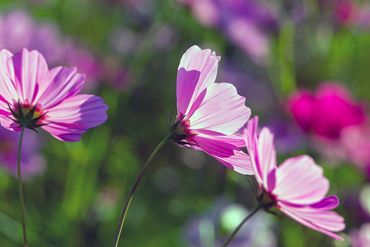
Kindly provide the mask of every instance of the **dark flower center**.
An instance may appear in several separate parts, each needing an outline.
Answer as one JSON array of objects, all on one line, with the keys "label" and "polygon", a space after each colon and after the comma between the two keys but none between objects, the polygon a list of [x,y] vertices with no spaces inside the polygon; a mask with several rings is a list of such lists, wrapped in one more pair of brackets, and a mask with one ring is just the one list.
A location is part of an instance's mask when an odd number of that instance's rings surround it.
[{"label": "dark flower center", "polygon": [[258,195],[257,200],[259,204],[264,210],[268,211],[275,206],[277,201],[275,196],[271,193],[264,190]]},{"label": "dark flower center", "polygon": [[176,121],[170,128],[170,139],[177,143],[178,144],[182,145],[187,144],[192,144],[188,142],[192,139],[190,138],[196,134],[189,128],[190,126],[190,121],[184,117],[186,116],[182,114],[178,114]]},{"label": "dark flower center", "polygon": [[33,105],[21,103],[17,102],[19,103],[14,104],[13,107],[9,105],[9,108],[14,118],[14,121],[18,123],[21,127],[25,127],[33,130],[46,124],[42,123],[42,122],[43,121],[46,113],[44,113],[39,105]]}]

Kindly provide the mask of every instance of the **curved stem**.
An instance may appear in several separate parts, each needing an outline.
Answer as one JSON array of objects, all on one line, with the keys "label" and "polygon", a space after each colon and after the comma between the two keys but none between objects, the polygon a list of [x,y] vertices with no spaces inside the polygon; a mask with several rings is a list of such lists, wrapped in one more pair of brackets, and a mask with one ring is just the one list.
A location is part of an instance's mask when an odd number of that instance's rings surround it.
[{"label": "curved stem", "polygon": [[246,216],[243,220],[236,228],[224,243],[222,246],[223,247],[227,247],[229,244],[233,239],[238,232],[248,219],[249,219],[262,208],[261,205],[258,205],[250,214]]},{"label": "curved stem", "polygon": [[23,234],[23,239],[24,247],[28,247],[27,233],[26,230],[26,218],[25,207],[24,196],[22,179],[21,164],[21,155],[22,149],[23,137],[25,129],[25,127],[22,127],[19,139],[18,146],[17,164],[18,176],[18,184],[19,200],[21,211],[22,228]]},{"label": "curved stem", "polygon": [[141,181],[141,180],[145,173],[146,169],[151,161],[158,152],[167,141],[168,141],[170,137],[169,135],[161,141],[153,151],[149,157],[146,161],[144,165],[141,169],[131,189],[128,197],[121,212],[121,214],[117,231],[115,236],[115,240],[113,245],[114,247],[118,247],[118,246],[126,216],[129,208],[134,196],[136,190]]}]

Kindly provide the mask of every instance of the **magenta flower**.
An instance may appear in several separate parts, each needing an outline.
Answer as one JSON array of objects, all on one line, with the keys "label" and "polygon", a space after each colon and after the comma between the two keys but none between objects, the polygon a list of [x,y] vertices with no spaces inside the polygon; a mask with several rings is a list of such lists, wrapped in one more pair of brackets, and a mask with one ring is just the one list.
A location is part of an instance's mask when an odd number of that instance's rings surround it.
[{"label": "magenta flower", "polygon": [[351,0],[333,0],[325,3],[328,9],[333,10],[335,18],[338,24],[345,26],[354,27],[359,27],[361,31],[361,29],[367,29],[370,25],[370,5],[365,2],[361,3]]},{"label": "magenta flower", "polygon": [[85,76],[77,73],[76,68],[57,67],[50,70],[44,58],[38,51],[29,51],[23,48],[23,52],[13,54],[6,50],[0,50],[0,90],[2,93],[0,99],[0,121],[2,126],[13,131],[19,131],[23,126],[34,130],[39,127],[48,132],[56,138],[63,141],[78,141],[84,132],[103,123],[107,118],[106,113],[107,107],[101,98],[96,96],[79,93],[85,81]]},{"label": "magenta flower", "polygon": [[287,159],[284,163],[277,167],[275,148],[273,142],[273,135],[267,128],[263,128],[258,135],[257,132],[258,119],[255,118],[249,121],[248,126],[244,133],[246,144],[251,161],[256,180],[259,186],[260,192],[258,197],[260,205],[266,210],[275,207],[288,216],[305,226],[325,234],[335,239],[341,240],[342,238],[334,233],[345,229],[344,218],[331,210],[336,208],[339,204],[338,198],[333,195],[325,197],[329,188],[329,182],[323,175],[323,171],[321,167],[315,164],[314,160],[310,157],[305,155]]},{"label": "magenta flower", "polygon": [[307,90],[302,90],[293,94],[288,101],[288,108],[298,125],[306,132],[311,133],[315,136],[331,140],[338,140],[343,129],[347,127],[363,123],[366,119],[365,111],[363,106],[352,99],[349,92],[344,87],[334,83],[323,83],[314,94]]},{"label": "magenta flower", "polygon": [[242,137],[238,132],[246,123],[250,116],[250,109],[245,106],[245,98],[237,94],[236,88],[232,84],[226,83],[215,83],[218,65],[220,58],[215,53],[208,49],[202,50],[197,46],[191,46],[183,56],[178,67],[177,82],[177,117],[176,122],[171,128],[172,133],[171,138],[180,145],[205,152],[229,168],[243,174],[252,174],[249,158],[240,148],[244,145]]}]

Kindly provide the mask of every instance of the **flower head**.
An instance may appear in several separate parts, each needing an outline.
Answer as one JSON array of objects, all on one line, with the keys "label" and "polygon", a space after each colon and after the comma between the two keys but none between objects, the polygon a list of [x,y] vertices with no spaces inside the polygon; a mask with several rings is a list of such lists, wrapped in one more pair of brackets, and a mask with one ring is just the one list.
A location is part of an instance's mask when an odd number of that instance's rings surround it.
[{"label": "flower head", "polygon": [[339,215],[331,210],[336,208],[339,204],[338,198],[334,195],[325,197],[329,188],[329,182],[323,175],[323,171],[321,167],[315,164],[314,160],[310,157],[305,155],[287,159],[284,163],[277,167],[276,157],[276,153],[273,142],[273,136],[267,128],[263,128],[258,135],[257,132],[258,119],[255,118],[249,121],[248,126],[244,133],[246,144],[250,157],[255,176],[260,189],[259,200],[260,205],[266,210],[275,207],[288,216],[307,227],[325,234],[336,239],[341,239],[341,237],[334,233],[343,230],[345,226],[343,218]]},{"label": "flower head", "polygon": [[288,107],[293,117],[301,128],[305,131],[313,134],[318,137],[333,140],[339,139],[342,130],[347,127],[363,123],[366,119],[366,115],[363,106],[352,99],[349,92],[343,87],[334,83],[323,83],[315,93],[305,90],[298,91],[291,96],[288,102]]},{"label": "flower head", "polygon": [[107,118],[106,113],[107,107],[101,98],[96,96],[79,93],[85,81],[85,76],[76,72],[76,68],[57,67],[50,70],[44,58],[38,51],[29,51],[24,48],[21,52],[13,54],[6,50],[0,50],[0,90],[2,93],[0,99],[0,121],[2,126],[13,131],[19,131],[22,127],[35,130],[40,127],[58,139],[64,141],[78,141],[83,133],[90,128],[95,127],[103,123]]},{"label": "flower head", "polygon": [[219,161],[228,167],[242,174],[252,174],[252,172],[247,154],[242,151],[240,147],[244,146],[243,140],[241,135],[237,133],[246,123],[250,116],[250,109],[245,106],[245,98],[237,94],[236,88],[232,84],[226,83],[215,83],[218,64],[220,57],[216,56],[211,50],[201,50],[198,46],[193,46],[186,51],[181,60],[177,76],[177,118],[175,123],[171,128],[171,139],[180,145],[205,152]]}]

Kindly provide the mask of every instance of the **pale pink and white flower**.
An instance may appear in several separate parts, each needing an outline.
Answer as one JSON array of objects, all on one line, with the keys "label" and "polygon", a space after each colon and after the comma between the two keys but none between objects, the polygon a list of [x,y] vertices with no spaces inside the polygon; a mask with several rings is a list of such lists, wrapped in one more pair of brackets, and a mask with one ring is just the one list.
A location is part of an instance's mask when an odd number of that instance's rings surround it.
[{"label": "pale pink and white flower", "polygon": [[266,210],[275,207],[288,216],[305,226],[339,240],[343,239],[335,233],[343,230],[345,226],[343,217],[333,211],[339,204],[338,198],[334,195],[326,196],[329,189],[329,182],[323,175],[323,169],[315,163],[313,159],[306,155],[299,156],[288,159],[279,166],[277,166],[276,153],[273,141],[273,136],[269,129],[264,128],[257,134],[258,123],[258,119],[254,118],[248,122],[248,126],[244,133],[245,140],[255,176],[260,189],[260,193],[258,197],[260,205]]},{"label": "pale pink and white flower", "polygon": [[242,135],[237,133],[246,123],[250,116],[250,109],[245,106],[245,98],[239,95],[235,87],[229,83],[215,83],[217,73],[218,63],[220,59],[215,53],[208,49],[202,50],[197,46],[193,46],[186,51],[181,60],[178,68],[177,81],[177,118],[175,123],[171,128],[171,139],[180,145],[205,152],[229,168],[243,174],[253,174],[250,164],[248,155],[241,150],[244,145]]},{"label": "pale pink and white flower", "polygon": [[103,100],[97,96],[79,93],[85,81],[85,76],[78,73],[76,68],[58,67],[49,69],[44,57],[37,51],[29,51],[24,48],[21,52],[13,54],[6,50],[0,50],[0,122],[3,127],[13,131],[19,131],[23,126],[34,130],[40,127],[56,138],[63,141],[78,141],[87,130],[103,123],[107,117],[106,113],[107,107]]}]

